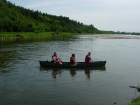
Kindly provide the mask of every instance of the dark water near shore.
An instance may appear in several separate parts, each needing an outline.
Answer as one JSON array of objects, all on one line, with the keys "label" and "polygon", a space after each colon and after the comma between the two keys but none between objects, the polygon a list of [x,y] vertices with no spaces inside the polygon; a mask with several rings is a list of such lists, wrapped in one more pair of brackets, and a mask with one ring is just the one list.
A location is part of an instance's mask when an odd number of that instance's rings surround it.
[{"label": "dark water near shore", "polygon": [[[36,40],[28,40],[0,42],[0,105],[63,105],[111,105],[115,102],[119,105],[124,105],[131,102],[132,99],[140,96],[140,93],[135,89],[128,87],[131,86],[140,86],[140,39],[103,39],[92,36],[83,36],[85,35],[74,38],[57,40],[53,40],[48,41],[44,39]],[[84,58],[88,51],[91,51],[91,55],[94,60],[106,60],[107,62],[105,68],[77,69],[48,69],[40,68],[39,60],[50,60],[52,55],[55,50],[60,57],[61,57],[63,61],[68,61],[72,53],[75,53],[77,61],[84,61]]]}]

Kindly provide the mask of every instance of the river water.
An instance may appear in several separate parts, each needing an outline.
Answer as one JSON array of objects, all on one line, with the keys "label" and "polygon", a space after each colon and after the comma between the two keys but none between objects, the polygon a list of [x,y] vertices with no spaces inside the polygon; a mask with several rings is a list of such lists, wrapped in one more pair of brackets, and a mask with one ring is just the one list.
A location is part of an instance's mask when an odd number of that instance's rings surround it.
[{"label": "river water", "polygon": [[[111,105],[115,102],[119,105],[125,105],[131,102],[132,99],[140,96],[140,93],[135,89],[128,87],[131,86],[140,86],[140,39],[112,39],[97,37],[90,35],[82,35],[74,38],[66,39],[61,39],[55,38],[49,41],[44,38],[37,40],[33,39],[27,40],[20,40],[8,41],[0,42],[0,105]],[[84,56],[90,51],[93,59],[98,61],[103,60],[107,61],[105,68],[87,69],[59,69],[51,68],[53,69],[45,68],[41,68],[39,64],[39,60],[51,60],[51,57],[54,52],[57,52],[58,56],[64,61],[69,61],[70,56],[74,53],[76,56],[77,61],[84,61]]]}]

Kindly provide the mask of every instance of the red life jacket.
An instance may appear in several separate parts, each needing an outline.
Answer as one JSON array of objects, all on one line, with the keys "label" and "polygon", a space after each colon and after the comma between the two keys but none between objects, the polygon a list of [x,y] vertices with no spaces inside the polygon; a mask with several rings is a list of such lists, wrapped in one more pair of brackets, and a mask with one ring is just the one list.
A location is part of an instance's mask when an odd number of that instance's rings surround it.
[{"label": "red life jacket", "polygon": [[53,55],[52,58],[54,60],[53,58],[55,58],[55,62],[56,62],[60,61],[58,60],[58,56],[56,55],[57,56]]},{"label": "red life jacket", "polygon": [[73,64],[75,63],[73,59],[75,59],[75,58],[71,56],[70,59],[70,63]]},{"label": "red life jacket", "polygon": [[90,61],[89,55],[86,55],[85,59],[85,63],[89,63]]},{"label": "red life jacket", "polygon": [[58,58],[60,57],[56,56],[55,57],[56,62],[60,61],[59,60]]}]

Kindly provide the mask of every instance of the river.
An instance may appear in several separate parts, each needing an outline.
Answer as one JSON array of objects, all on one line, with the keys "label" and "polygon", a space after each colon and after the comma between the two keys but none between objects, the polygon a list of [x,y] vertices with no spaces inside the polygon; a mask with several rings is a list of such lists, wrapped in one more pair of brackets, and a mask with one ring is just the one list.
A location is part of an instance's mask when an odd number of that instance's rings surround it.
[{"label": "river", "polygon": [[[115,102],[119,105],[125,105],[131,102],[132,99],[140,96],[140,93],[135,89],[128,87],[131,86],[140,86],[140,39],[135,38],[104,38],[91,35],[83,35],[68,39],[61,39],[57,40],[57,38],[48,41],[44,38],[39,40],[32,39],[28,40],[22,40],[6,41],[0,42],[0,104],[3,105],[111,105]],[[51,60],[51,57],[54,52],[57,52],[58,56],[64,61],[69,61],[70,56],[74,53],[76,56],[77,61],[84,61],[85,56],[90,50],[91,56],[94,61],[107,60],[106,67],[101,69],[68,69],[54,69],[41,68],[39,64],[39,60]]]}]

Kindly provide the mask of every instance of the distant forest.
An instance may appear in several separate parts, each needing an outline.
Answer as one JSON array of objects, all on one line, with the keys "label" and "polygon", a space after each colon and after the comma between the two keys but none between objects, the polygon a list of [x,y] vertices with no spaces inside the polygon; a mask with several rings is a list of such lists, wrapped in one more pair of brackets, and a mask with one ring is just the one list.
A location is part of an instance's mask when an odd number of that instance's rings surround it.
[{"label": "distant forest", "polygon": [[5,0],[0,0],[0,31],[3,32],[53,32],[57,30],[61,32],[70,32],[75,33],[73,32],[80,33],[99,33],[100,31],[91,24],[92,25],[85,25],[82,23],[72,20],[69,19],[69,17],[58,16],[50,15],[46,13],[41,13],[41,12],[37,10],[38,11],[32,11],[34,10],[27,9],[23,7],[17,6],[9,1]]},{"label": "distant forest", "polygon": [[92,25],[86,25],[82,23],[78,22],[74,20],[69,19],[69,17],[59,16],[52,15],[45,13],[41,13],[39,10],[35,11],[28,9],[25,8],[20,6],[17,6],[9,1],[5,0],[0,0],[0,32],[55,32],[57,31],[62,32],[79,33],[79,34],[84,33],[101,34],[114,34],[118,32],[108,31],[103,31],[99,30]]}]

